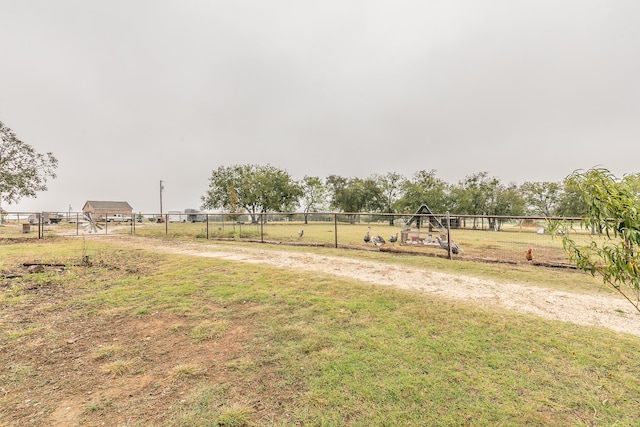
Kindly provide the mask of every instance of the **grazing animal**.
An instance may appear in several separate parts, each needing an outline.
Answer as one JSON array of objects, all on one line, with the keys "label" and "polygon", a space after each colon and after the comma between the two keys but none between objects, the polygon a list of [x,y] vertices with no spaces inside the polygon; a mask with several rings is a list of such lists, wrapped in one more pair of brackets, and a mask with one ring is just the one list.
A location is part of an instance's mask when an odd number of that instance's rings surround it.
[{"label": "grazing animal", "polygon": [[532,249],[530,248],[529,248],[526,253],[525,256],[528,261],[532,261],[533,259]]},{"label": "grazing animal", "polygon": [[299,238],[301,238],[303,236],[304,232],[304,231],[302,228],[299,232],[298,230],[298,234],[297,232]]},{"label": "grazing animal", "polygon": [[398,233],[397,233],[394,235],[390,236],[389,241],[390,242],[394,244],[396,243],[394,242],[397,242],[398,237]]},{"label": "grazing animal", "polygon": [[371,241],[371,237],[369,233],[369,231],[367,231],[367,233],[365,235],[363,241],[364,239],[365,244],[369,244]]},{"label": "grazing animal", "polygon": [[[442,249],[449,250],[449,243],[446,241],[441,240],[440,237],[436,236],[436,240]],[[451,250],[453,254],[457,254],[463,250],[454,242],[451,242]]]}]

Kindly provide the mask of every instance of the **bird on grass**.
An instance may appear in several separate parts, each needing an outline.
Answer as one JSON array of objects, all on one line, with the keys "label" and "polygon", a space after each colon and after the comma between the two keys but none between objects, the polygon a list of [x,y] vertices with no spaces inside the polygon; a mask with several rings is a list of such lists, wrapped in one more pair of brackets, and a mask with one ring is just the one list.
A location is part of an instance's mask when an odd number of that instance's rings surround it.
[{"label": "bird on grass", "polygon": [[526,251],[525,257],[528,261],[532,261],[533,259],[532,249],[530,248]]},{"label": "bird on grass", "polygon": [[[440,237],[436,236],[436,240],[442,249],[449,250],[449,243],[446,241],[441,240]],[[463,250],[454,242],[451,242],[451,250],[453,254],[457,254]]]},{"label": "bird on grass", "polygon": [[304,231],[302,228],[300,231],[299,230],[297,234],[299,239],[300,238],[303,236],[304,232]]},{"label": "bird on grass", "polygon": [[365,235],[363,241],[364,239],[365,244],[369,244],[371,241],[371,237],[369,231],[367,231],[367,233]]},{"label": "bird on grass", "polygon": [[391,243],[395,244],[397,241],[398,237],[398,233],[397,233],[394,235],[390,236],[389,241]]},{"label": "bird on grass", "polygon": [[385,240],[380,236],[379,235],[375,235],[372,239],[372,243],[373,242],[375,246],[380,246],[384,244],[385,244]]}]

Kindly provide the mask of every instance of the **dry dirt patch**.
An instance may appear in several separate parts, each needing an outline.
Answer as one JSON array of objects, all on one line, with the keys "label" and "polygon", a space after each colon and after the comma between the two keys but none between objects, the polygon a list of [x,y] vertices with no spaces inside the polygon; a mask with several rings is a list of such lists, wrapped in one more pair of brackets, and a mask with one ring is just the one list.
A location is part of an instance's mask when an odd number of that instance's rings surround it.
[{"label": "dry dirt patch", "polygon": [[[54,273],[46,283],[33,283],[27,278],[5,278],[0,285],[0,291],[10,293],[14,279],[22,288],[21,295],[32,296],[8,309],[0,309],[0,325],[6,333],[18,333],[22,335],[0,343],[0,426],[155,425],[171,425],[170,417],[179,413],[180,406],[200,384],[225,389],[224,399],[243,402],[249,399],[245,391],[263,388],[268,396],[249,404],[257,415],[268,414],[279,405],[268,400],[288,398],[283,394],[270,389],[272,373],[266,370],[260,384],[254,384],[242,376],[241,370],[231,368],[239,363],[250,363],[252,356],[259,357],[259,349],[247,356],[246,345],[252,339],[254,326],[250,319],[234,318],[226,323],[224,333],[200,340],[193,338],[194,320],[186,316],[165,312],[150,313],[140,317],[132,317],[129,308],[104,309],[92,314],[82,309],[74,310],[74,297],[83,290],[59,286]],[[227,308],[204,302],[201,307],[215,318],[217,313],[225,315]],[[109,267],[93,266],[87,268],[101,270]],[[63,276],[68,271],[61,269],[55,273]],[[138,273],[123,272],[132,276]]]},{"label": "dry dirt patch", "polygon": [[[48,317],[48,335],[57,335],[55,339],[18,338],[11,346],[0,349],[3,357],[2,369],[10,382],[1,386],[0,425],[30,426],[127,425],[134,419],[134,425],[167,425],[169,415],[174,414],[176,402],[186,401],[191,391],[200,383],[225,385],[241,383],[228,365],[247,357],[242,346],[250,339],[251,327],[237,322],[231,325],[222,338],[194,342],[183,327],[185,320],[179,316],[166,313],[156,313],[142,318],[114,315],[93,316],[82,321]],[[26,380],[14,383],[10,381],[12,376],[25,369]],[[189,376],[179,376],[175,374],[180,367],[189,367]],[[256,403],[255,409],[258,414],[262,407]],[[258,388],[249,384],[248,389]]]}]

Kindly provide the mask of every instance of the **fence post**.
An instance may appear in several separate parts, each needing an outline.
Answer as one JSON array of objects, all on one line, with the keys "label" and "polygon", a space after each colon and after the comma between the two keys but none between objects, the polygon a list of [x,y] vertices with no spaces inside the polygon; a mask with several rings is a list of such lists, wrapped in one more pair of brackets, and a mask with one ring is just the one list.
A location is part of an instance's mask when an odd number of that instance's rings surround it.
[{"label": "fence post", "polygon": [[76,212],[76,236],[80,235],[79,234],[79,214],[80,213]]},{"label": "fence post", "polygon": [[208,241],[209,237],[209,215],[207,212],[206,217],[206,238]]},{"label": "fence post", "polygon": [[448,259],[452,259],[452,246],[450,228],[450,214],[447,210],[446,217],[447,238],[447,243]]},{"label": "fence post", "polygon": [[335,248],[338,248],[338,237],[337,218],[337,213],[334,213],[334,232]]},{"label": "fence post", "polygon": [[264,243],[264,234],[263,230],[264,220],[263,214],[264,216],[264,212],[261,212],[260,215],[260,231],[261,243]]}]

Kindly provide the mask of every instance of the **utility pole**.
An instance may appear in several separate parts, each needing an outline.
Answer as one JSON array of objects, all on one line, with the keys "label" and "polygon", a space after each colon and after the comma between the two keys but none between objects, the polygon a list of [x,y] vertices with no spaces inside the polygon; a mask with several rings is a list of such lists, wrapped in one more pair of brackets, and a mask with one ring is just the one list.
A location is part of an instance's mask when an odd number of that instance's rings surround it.
[{"label": "utility pole", "polygon": [[163,210],[162,205],[162,194],[164,189],[163,182],[164,181],[160,180],[160,218],[162,218],[162,214]]}]

